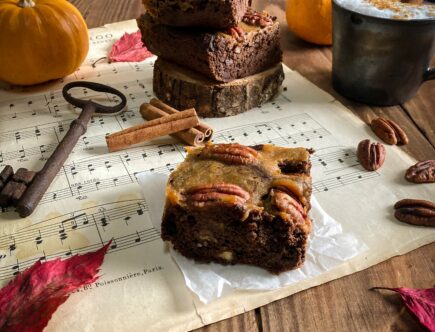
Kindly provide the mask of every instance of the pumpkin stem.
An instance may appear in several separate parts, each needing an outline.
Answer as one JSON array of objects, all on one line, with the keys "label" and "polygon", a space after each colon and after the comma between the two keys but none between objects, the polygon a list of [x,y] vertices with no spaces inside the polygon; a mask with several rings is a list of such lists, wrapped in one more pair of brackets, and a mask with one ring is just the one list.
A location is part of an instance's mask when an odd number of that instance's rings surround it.
[{"label": "pumpkin stem", "polygon": [[18,5],[19,7],[24,8],[30,8],[35,6],[35,4],[33,0],[19,0]]}]

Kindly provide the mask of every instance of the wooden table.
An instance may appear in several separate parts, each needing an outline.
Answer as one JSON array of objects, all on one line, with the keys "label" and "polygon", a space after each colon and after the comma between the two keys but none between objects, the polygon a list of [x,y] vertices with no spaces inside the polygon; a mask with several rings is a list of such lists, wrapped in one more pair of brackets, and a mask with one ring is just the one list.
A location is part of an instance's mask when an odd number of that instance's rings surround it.
[{"label": "wooden table", "polygon": [[[302,292],[241,315],[205,327],[197,331],[363,331],[417,331],[422,328],[405,309],[397,294],[368,291],[372,287],[377,286],[426,288],[435,286],[435,242],[405,255],[396,257],[363,271]],[[402,149],[418,160],[435,159],[435,81],[425,83],[414,98],[403,105],[391,107],[371,107],[346,100],[334,91],[331,84],[331,49],[327,47],[317,47],[299,40],[288,31],[285,20],[285,0],[268,1],[258,0],[254,2],[256,8],[263,9],[278,17],[282,27],[281,31],[285,65],[299,72],[321,88],[332,94],[364,121],[368,123],[373,117],[380,116],[392,119],[401,125],[410,136],[410,143]],[[90,28],[113,22],[136,18],[144,11],[140,0],[71,0],[83,14]]]}]

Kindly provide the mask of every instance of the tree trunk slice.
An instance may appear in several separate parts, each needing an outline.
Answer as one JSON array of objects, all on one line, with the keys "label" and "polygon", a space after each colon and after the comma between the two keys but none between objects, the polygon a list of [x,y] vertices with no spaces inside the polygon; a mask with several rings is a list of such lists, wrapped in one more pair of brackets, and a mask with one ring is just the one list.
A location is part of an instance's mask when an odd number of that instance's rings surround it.
[{"label": "tree trunk slice", "polygon": [[198,115],[204,117],[223,117],[236,115],[257,107],[271,100],[279,91],[284,78],[283,69],[281,63],[267,70],[257,74],[225,83],[218,83],[201,75],[159,58],[158,58],[154,66],[154,75],[153,84],[154,92],[158,98],[175,108],[181,110],[192,108],[196,109]]}]

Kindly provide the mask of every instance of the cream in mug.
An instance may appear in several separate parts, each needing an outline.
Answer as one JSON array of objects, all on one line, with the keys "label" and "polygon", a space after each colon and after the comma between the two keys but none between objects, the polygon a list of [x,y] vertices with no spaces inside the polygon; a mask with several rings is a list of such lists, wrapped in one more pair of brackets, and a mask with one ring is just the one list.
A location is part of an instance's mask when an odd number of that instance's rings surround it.
[{"label": "cream in mug", "polygon": [[399,1],[389,0],[334,0],[337,4],[349,10],[365,15],[387,19],[402,20],[412,20],[431,19],[435,19],[435,5],[426,1],[420,5],[405,3]]}]

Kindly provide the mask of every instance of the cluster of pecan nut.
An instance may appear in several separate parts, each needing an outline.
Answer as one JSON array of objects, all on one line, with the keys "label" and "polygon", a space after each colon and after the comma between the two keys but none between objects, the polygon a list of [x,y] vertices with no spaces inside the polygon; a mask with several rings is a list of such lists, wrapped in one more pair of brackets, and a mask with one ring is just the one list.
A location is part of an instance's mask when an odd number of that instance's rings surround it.
[{"label": "cluster of pecan nut", "polygon": [[[435,226],[435,203],[423,200],[409,199],[405,199],[396,203],[394,207],[396,220],[415,225],[428,226]],[[406,145],[409,141],[407,134],[399,125],[392,121],[381,117],[374,119],[371,123],[371,127],[374,133],[384,142],[391,145]],[[369,138],[360,142],[357,149],[357,158],[361,165],[367,170],[372,171],[376,171],[383,165],[386,155],[385,147],[380,143],[371,143]],[[431,183],[435,182],[435,160],[425,160],[417,163],[409,168],[405,174],[405,179],[414,183]]]},{"label": "cluster of pecan nut", "polygon": [[259,26],[262,28],[273,24],[273,23],[276,18],[271,16],[265,12],[261,13],[258,12],[252,9],[248,9],[248,10],[245,14],[242,20],[245,23],[250,25]]},{"label": "cluster of pecan nut", "polygon": [[[229,183],[218,183],[196,186],[189,189],[184,193],[187,202],[197,206],[202,206],[207,203],[222,203],[232,205],[238,205],[243,204],[250,199],[250,194],[245,190],[237,185]],[[222,144],[206,146],[201,151],[198,157],[208,159],[212,159],[233,165],[252,165],[257,163],[258,152],[253,148],[234,143],[232,144]],[[294,193],[287,187],[280,185],[276,185],[270,189],[268,197],[270,197],[272,203],[278,210],[290,215],[295,220],[303,224],[307,214],[302,204]]]}]

